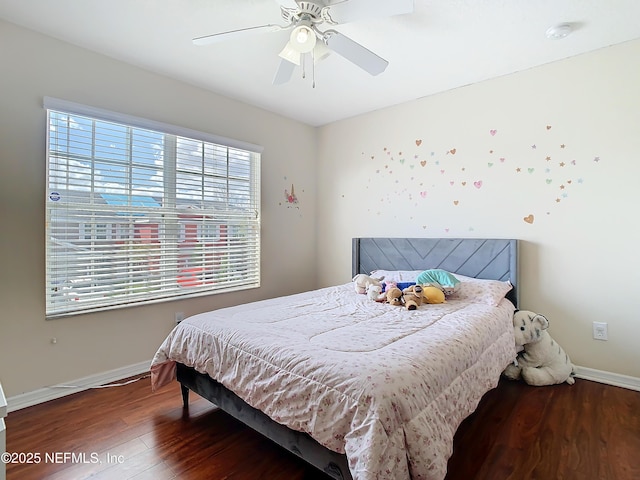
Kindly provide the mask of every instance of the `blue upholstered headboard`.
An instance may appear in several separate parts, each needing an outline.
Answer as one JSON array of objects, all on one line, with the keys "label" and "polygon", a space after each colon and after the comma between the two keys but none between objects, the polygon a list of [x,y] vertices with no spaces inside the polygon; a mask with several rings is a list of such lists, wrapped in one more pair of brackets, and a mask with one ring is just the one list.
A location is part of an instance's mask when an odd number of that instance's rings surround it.
[{"label": "blue upholstered headboard", "polygon": [[518,241],[514,239],[476,239],[444,238],[354,238],[352,254],[352,274],[364,273],[368,274],[375,269],[396,270],[420,270],[438,268],[470,277],[507,281],[512,282],[513,290],[506,296],[518,307]]}]

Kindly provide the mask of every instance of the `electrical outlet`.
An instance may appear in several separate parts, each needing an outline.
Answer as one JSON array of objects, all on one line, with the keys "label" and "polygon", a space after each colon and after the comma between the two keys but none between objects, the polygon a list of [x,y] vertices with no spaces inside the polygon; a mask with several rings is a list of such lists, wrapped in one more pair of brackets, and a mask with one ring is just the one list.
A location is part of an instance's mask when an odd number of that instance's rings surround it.
[{"label": "electrical outlet", "polygon": [[184,312],[175,312],[175,323],[178,324],[182,321],[183,321],[185,317]]},{"label": "electrical outlet", "polygon": [[597,340],[601,340],[605,341],[608,340],[608,324],[605,322],[593,322],[593,338]]}]

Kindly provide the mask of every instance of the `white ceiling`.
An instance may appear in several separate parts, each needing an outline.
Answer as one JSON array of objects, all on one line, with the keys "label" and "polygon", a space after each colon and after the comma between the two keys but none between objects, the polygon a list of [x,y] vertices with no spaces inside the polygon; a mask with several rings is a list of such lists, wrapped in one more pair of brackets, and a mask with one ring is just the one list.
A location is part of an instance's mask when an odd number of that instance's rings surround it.
[{"label": "white ceiling", "polygon": [[[279,3],[273,0],[0,0],[0,18],[123,61],[262,108],[316,126],[580,54],[604,47],[640,38],[640,0],[415,0],[414,13],[381,19],[370,19],[337,26],[337,30],[391,62],[386,71],[374,78],[335,53],[315,66],[315,89],[309,72],[304,80],[298,67],[289,83],[277,86],[271,83],[280,61],[278,54],[288,39],[288,31],[266,33],[207,46],[194,46],[191,41],[194,37],[270,23],[282,24]],[[548,27],[569,22],[574,28],[573,34],[561,40],[548,40],[544,34]]]}]

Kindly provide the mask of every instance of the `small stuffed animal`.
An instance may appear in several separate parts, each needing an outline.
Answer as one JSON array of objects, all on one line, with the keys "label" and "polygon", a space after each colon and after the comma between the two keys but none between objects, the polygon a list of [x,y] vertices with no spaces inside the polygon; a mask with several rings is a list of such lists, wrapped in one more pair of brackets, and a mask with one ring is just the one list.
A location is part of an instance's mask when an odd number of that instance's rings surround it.
[{"label": "small stuffed animal", "polygon": [[571,385],[575,383],[573,376],[574,368],[569,358],[560,345],[556,343],[548,333],[549,322],[543,315],[528,311],[519,310],[514,314],[513,321],[515,340],[517,346],[524,346],[524,350],[519,353],[515,362],[504,370],[503,375],[512,380],[523,378],[527,384],[537,386],[559,384],[565,382]]},{"label": "small stuffed animal", "polygon": [[382,302],[386,300],[386,295],[382,293],[382,286],[373,284],[368,284],[366,294],[369,299],[378,302]]},{"label": "small stuffed animal", "polygon": [[437,286],[446,296],[456,292],[461,282],[452,274],[447,271],[440,269],[430,269],[424,271],[417,276],[416,283],[424,286],[427,285]]},{"label": "small stuffed animal", "polygon": [[403,295],[400,289],[396,287],[392,287],[386,291],[386,295],[387,303],[394,306],[403,306]]},{"label": "small stuffed animal", "polygon": [[352,282],[354,282],[354,286],[356,293],[365,294],[367,291],[368,284],[381,286],[381,282],[384,278],[384,276],[377,278],[364,274],[358,274],[353,277]]},{"label": "small stuffed animal", "polygon": [[402,290],[404,301],[405,306],[407,310],[415,310],[422,304],[423,296],[423,288],[419,285],[413,285]]},{"label": "small stuffed animal", "polygon": [[398,287],[397,282],[393,281],[388,281],[386,282],[385,283],[385,291],[395,287]]},{"label": "small stuffed animal", "polygon": [[445,296],[444,292],[439,288],[432,285],[422,286],[423,291],[423,295],[425,303],[430,304],[437,304],[446,303]]}]

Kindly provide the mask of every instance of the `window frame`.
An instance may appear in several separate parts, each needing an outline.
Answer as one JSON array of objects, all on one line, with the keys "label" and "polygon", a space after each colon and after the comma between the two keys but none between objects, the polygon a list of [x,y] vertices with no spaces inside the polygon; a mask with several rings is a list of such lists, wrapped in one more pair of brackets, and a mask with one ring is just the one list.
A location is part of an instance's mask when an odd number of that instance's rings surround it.
[{"label": "window frame", "polygon": [[[253,144],[164,123],[53,98],[45,96],[43,105],[47,113],[46,138],[46,175],[47,193],[45,201],[46,217],[46,320],[99,311],[115,309],[260,287],[260,239],[261,235],[260,206],[260,168],[262,147]],[[90,237],[90,241],[118,242],[122,236],[129,236],[127,252],[130,263],[135,264],[137,256],[148,255],[147,262],[161,262],[162,291],[158,293],[134,294],[116,294],[117,283],[108,284],[103,297],[117,296],[117,302],[113,303],[104,299],[92,301],[89,296],[83,298],[82,305],[77,297],[73,303],[68,299],[60,299],[58,287],[61,283],[56,264],[53,232],[57,231],[54,212],[57,208],[54,189],[57,171],[50,173],[51,157],[72,157],[70,152],[52,154],[50,139],[52,127],[50,123],[50,112],[87,117],[94,122],[107,122],[133,129],[148,130],[162,135],[162,168],[163,177],[162,204],[157,217],[158,224],[145,227],[154,231],[145,233],[146,237],[140,236],[138,240],[156,235],[157,250],[148,250],[146,254],[135,253],[131,239],[135,234],[132,223],[109,223],[116,210],[135,210],[136,194],[128,193],[126,207],[113,207],[118,203],[98,207],[106,212],[102,218],[77,224],[79,242]],[[225,233],[226,248],[220,247],[225,253],[224,262],[232,261],[225,278],[228,282],[215,285],[211,282],[201,282],[196,289],[193,284],[179,282],[179,253],[188,251],[179,249],[180,237],[185,235],[179,219],[186,217],[175,197],[180,195],[180,187],[186,187],[178,180],[180,160],[179,143],[192,141],[201,146],[203,153],[208,147],[215,151],[238,152],[247,155],[247,159],[237,157],[247,165],[249,179],[235,180],[239,188],[246,188],[249,206],[240,214],[232,210],[230,192],[235,178],[231,173],[234,163],[228,160],[224,176],[216,173],[215,177],[226,181],[227,200],[220,202],[216,194],[209,195],[208,207],[196,215],[203,223],[197,225],[192,247],[200,257],[202,264],[212,271],[220,267],[216,260],[211,260],[214,244],[205,242],[201,231]],[[189,176],[201,181],[200,190],[206,197],[206,163],[204,159],[200,173],[189,172]],[[248,282],[234,285],[232,280],[239,270],[232,270],[248,265]],[[115,184],[134,191],[134,180],[129,178]],[[235,244],[230,233],[239,229],[245,234]],[[92,153],[90,158],[91,168],[96,169],[96,163],[105,161]],[[170,263],[164,263],[166,250],[172,252],[169,258],[176,265],[170,268]],[[89,294],[94,294],[95,280],[91,278],[92,287],[84,287]],[[92,197],[101,195],[92,184],[89,190]],[[138,159],[131,153],[128,161],[132,164]],[[151,239],[139,244],[138,246],[151,246]],[[91,145],[96,148],[97,138],[92,136]],[[118,252],[116,259],[122,260],[126,254]],[[140,211],[145,212],[144,202],[140,201]],[[198,276],[204,278],[204,267]],[[241,252],[239,256],[234,257],[236,250]],[[152,209],[156,206],[146,205],[147,209]],[[115,171],[118,162],[113,162]],[[128,139],[132,147],[134,140]],[[172,277],[175,285],[170,285]],[[83,188],[77,187],[74,193]],[[67,165],[66,172],[72,168]],[[172,148],[172,153],[166,154]],[[114,288],[109,290],[109,284]]]}]

